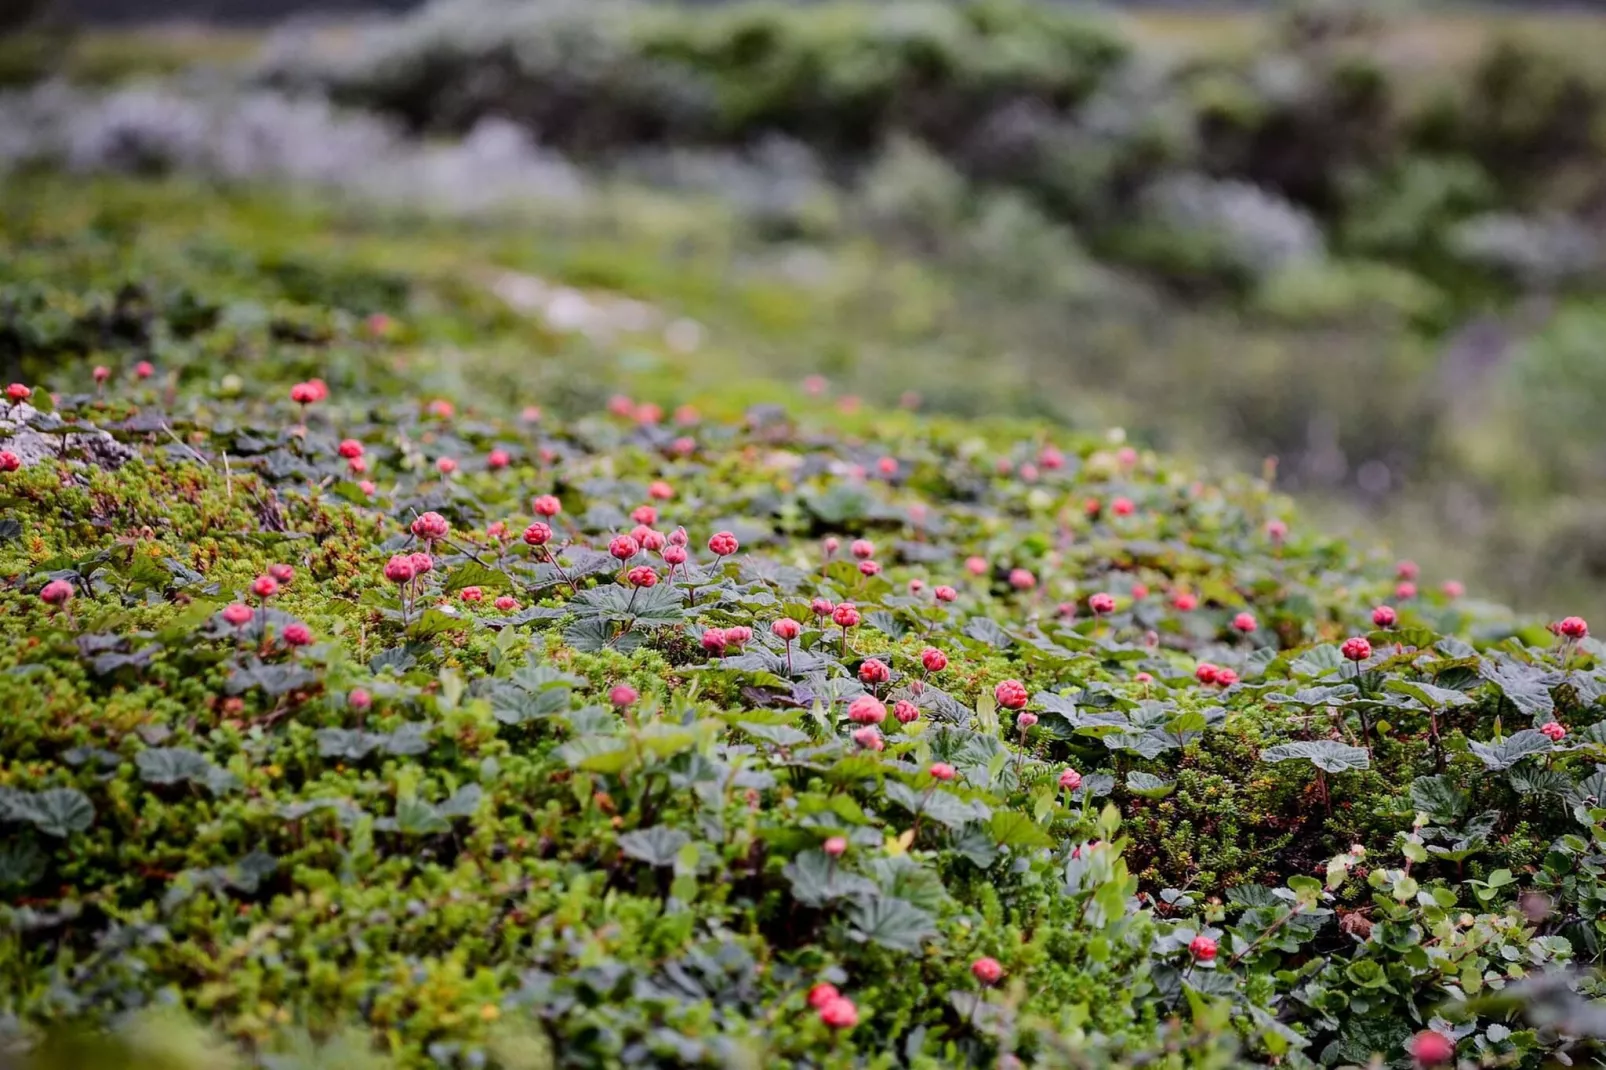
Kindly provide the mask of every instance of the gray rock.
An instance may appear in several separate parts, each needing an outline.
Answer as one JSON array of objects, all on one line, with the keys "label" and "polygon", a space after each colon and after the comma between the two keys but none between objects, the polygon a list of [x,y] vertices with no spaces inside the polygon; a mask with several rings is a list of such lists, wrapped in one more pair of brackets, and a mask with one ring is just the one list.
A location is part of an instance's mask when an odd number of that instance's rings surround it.
[{"label": "gray rock", "polygon": [[0,405],[0,448],[17,456],[24,468],[59,456],[109,469],[117,468],[136,454],[133,448],[117,441],[105,431],[81,421],[68,421],[53,413],[43,413],[25,402],[14,406]]}]

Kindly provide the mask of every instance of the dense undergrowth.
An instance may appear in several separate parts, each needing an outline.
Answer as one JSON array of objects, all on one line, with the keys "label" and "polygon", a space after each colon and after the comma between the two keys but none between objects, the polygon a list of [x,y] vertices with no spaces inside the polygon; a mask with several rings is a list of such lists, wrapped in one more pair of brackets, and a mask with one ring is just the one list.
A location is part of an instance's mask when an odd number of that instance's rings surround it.
[{"label": "dense undergrowth", "polygon": [[[1257,480],[1215,478],[1121,439],[1023,419],[965,421],[864,407],[822,383],[735,382],[722,343],[562,332],[495,297],[498,235],[467,232],[434,260],[428,227],[382,231],[195,196],[181,219],[166,192],[82,185],[39,197],[53,212],[8,229],[7,283],[38,302],[11,315],[5,356],[27,371],[0,416],[0,490],[0,1008],[8,1046],[37,1042],[40,1065],[354,1065],[369,1046],[403,1066],[1365,1065],[1458,1057],[1473,1066],[1601,1058],[1599,961],[1606,903],[1606,674],[1582,620],[1547,628],[1313,529]],[[52,1030],[86,1022],[111,1026],[115,1056]],[[218,1041],[174,1030],[175,1013],[206,1023]]]}]

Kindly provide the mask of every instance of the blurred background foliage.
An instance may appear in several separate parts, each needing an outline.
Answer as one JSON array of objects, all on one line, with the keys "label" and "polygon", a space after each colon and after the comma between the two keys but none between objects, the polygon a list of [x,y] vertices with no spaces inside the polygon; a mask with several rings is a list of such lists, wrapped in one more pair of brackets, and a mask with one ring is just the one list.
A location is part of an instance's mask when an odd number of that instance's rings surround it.
[{"label": "blurred background foliage", "polygon": [[[1274,458],[1279,481],[1332,522],[1376,528],[1437,575],[1472,580],[1517,604],[1606,608],[1606,358],[1606,66],[1606,20],[1592,8],[1489,10],[1316,1],[1232,11],[1010,2],[637,3],[626,0],[438,0],[397,15],[311,4],[318,17],[272,27],[177,25],[107,30],[83,15],[138,16],[137,5],[35,4],[0,43],[0,151],[13,241],[72,197],[39,172],[200,183],[210,197],[250,195],[262,232],[242,239],[294,261],[274,191],[315,189],[349,221],[440,235],[408,249],[462,278],[465,260],[643,300],[695,321],[711,340],[696,358],[710,374],[792,380],[820,372],[854,395],[969,415],[1044,415],[1085,426],[1119,425],[1140,441],[1257,470]],[[35,262],[0,275],[0,360],[41,362],[72,350],[44,344],[59,319]],[[407,316],[410,297],[378,285],[369,304]],[[179,283],[193,266],[175,258],[161,269]],[[193,185],[164,203],[198,205]]]}]

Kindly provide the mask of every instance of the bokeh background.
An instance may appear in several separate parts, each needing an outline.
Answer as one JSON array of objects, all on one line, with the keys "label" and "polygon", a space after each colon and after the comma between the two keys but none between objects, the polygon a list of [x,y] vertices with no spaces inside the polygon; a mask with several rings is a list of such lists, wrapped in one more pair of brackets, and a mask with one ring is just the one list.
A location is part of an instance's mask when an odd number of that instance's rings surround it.
[{"label": "bokeh background", "polygon": [[[1322,523],[1388,540],[1436,582],[1451,579],[1523,609],[1606,611],[1606,4],[1126,4],[913,0],[657,3],[610,0],[11,0],[0,8],[0,177],[8,255],[0,269],[0,363],[9,375],[39,375],[110,333],[151,351],[180,344],[187,315],[210,324],[294,303],[311,288],[343,287],[343,304],[392,316],[419,332],[421,382],[468,375],[483,390],[537,374],[552,405],[584,404],[669,366],[694,382],[799,384],[824,375],[834,396],[995,418],[1050,416],[1233,468],[1270,473]],[[85,265],[52,261],[40,234],[96,227],[116,253],[98,266],[103,302],[71,305],[51,283]],[[473,329],[503,342],[505,363],[462,369],[448,357],[453,334]],[[239,307],[190,309],[199,276],[238,283]],[[163,309],[161,332],[140,326],[151,305]]]}]

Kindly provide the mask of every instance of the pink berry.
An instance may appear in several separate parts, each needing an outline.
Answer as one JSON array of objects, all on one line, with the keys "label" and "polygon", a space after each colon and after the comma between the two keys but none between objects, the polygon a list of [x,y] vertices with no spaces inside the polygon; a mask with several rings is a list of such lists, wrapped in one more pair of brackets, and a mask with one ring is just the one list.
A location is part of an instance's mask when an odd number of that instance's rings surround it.
[{"label": "pink berry", "polygon": [[1199,682],[1205,684],[1211,684],[1216,682],[1220,671],[1219,667],[1209,662],[1203,662],[1197,666],[1194,675]]},{"label": "pink berry", "polygon": [[1284,541],[1288,533],[1288,527],[1283,521],[1274,519],[1267,522],[1265,526],[1265,531],[1268,538],[1275,543],[1280,543]]},{"label": "pink berry", "polygon": [[12,383],[6,387],[6,397],[14,403],[19,403],[26,400],[31,396],[32,392],[31,388],[21,383]]},{"label": "pink berry", "polygon": [[835,607],[829,600],[822,598],[816,598],[811,601],[811,610],[815,616],[820,617],[833,616]]},{"label": "pink berry", "polygon": [[1571,616],[1565,618],[1558,623],[1557,630],[1561,635],[1571,639],[1580,639],[1588,636],[1589,631],[1586,619],[1576,616]]},{"label": "pink berry", "polygon": [[840,539],[834,536],[829,536],[824,539],[822,544],[825,555],[830,557],[836,554],[840,547]]},{"label": "pink berry", "polygon": [[867,725],[852,731],[851,738],[855,744],[865,749],[879,752],[884,749],[884,740],[876,726]]},{"label": "pink berry", "polygon": [[231,603],[221,613],[226,622],[236,627],[240,627],[250,622],[254,616],[253,611],[249,606],[239,603]]},{"label": "pink berry", "polygon": [[633,705],[639,698],[638,692],[628,684],[618,684],[609,691],[609,701],[614,707],[623,708]]},{"label": "pink berry", "polygon": [[433,559],[428,553],[416,552],[410,555],[410,559],[415,576],[421,576],[433,571],[434,565]]},{"label": "pink berry", "polygon": [[1173,596],[1172,604],[1175,609],[1182,612],[1190,612],[1197,608],[1198,601],[1196,596],[1188,592],[1178,592]]},{"label": "pink berry", "polygon": [[978,981],[985,985],[995,984],[1003,975],[1003,968],[997,960],[990,957],[982,957],[974,961],[971,966],[971,971]]},{"label": "pink berry", "polygon": [[840,627],[845,629],[855,627],[860,623],[860,615],[855,605],[848,602],[837,604],[832,611],[832,620]]},{"label": "pink berry", "polygon": [[708,540],[708,549],[719,557],[727,556],[736,553],[739,547],[739,541],[733,533],[726,531],[717,533]]},{"label": "pink berry", "polygon": [[925,647],[920,654],[922,664],[926,671],[933,673],[940,672],[946,668],[949,662],[947,655],[942,651],[934,647]]},{"label": "pink berry", "polygon": [[745,626],[732,626],[725,629],[725,633],[727,644],[739,648],[745,646],[752,639],[752,630]]},{"label": "pink berry", "polygon": [[449,531],[450,526],[447,520],[437,512],[426,512],[415,518],[411,525],[410,531],[415,537],[428,541],[432,541],[445,538]]},{"label": "pink berry", "polygon": [[1082,778],[1079,772],[1073,769],[1066,769],[1061,772],[1058,778],[1059,787],[1063,790],[1074,792],[1080,788],[1082,783]]},{"label": "pink berry", "polygon": [[319,398],[319,393],[316,387],[309,383],[304,382],[293,385],[289,396],[294,403],[304,405],[316,402]]},{"label": "pink berry", "polygon": [[98,365],[94,367],[92,375],[94,380],[97,384],[106,382],[110,378],[111,372],[109,367],[102,365]]},{"label": "pink berry", "polygon": [[682,545],[667,545],[662,552],[663,560],[672,566],[678,566],[685,563],[688,559],[688,550]]},{"label": "pink berry", "polygon": [[458,466],[456,460],[450,457],[442,457],[437,460],[436,465],[438,471],[444,475],[449,475],[455,472]]},{"label": "pink berry", "polygon": [[1114,597],[1110,594],[1101,592],[1090,596],[1088,600],[1089,608],[1096,614],[1106,614],[1114,611],[1116,604]]},{"label": "pink berry", "polygon": [[312,642],[312,636],[309,628],[304,624],[298,622],[285,626],[283,638],[286,644],[295,647],[306,646]]},{"label": "pink berry", "polygon": [[348,705],[352,708],[361,711],[369,709],[373,703],[370,693],[362,688],[353,688],[347,696]]},{"label": "pink berry", "polygon": [[517,599],[509,595],[503,595],[496,598],[493,604],[496,609],[501,612],[509,612],[517,610],[519,606]]},{"label": "pink berry", "polygon": [[384,575],[387,580],[398,584],[407,582],[413,578],[415,573],[410,555],[395,555],[388,560],[384,568]]},{"label": "pink berry", "polygon": [[1189,950],[1195,959],[1206,962],[1213,960],[1217,956],[1218,946],[1216,941],[1201,934],[1194,937],[1189,946]]},{"label": "pink berry", "polygon": [[858,1012],[851,1000],[838,996],[823,1003],[819,1008],[820,1020],[827,1026],[833,1029],[849,1030],[858,1025]]},{"label": "pink berry", "polygon": [[943,782],[948,782],[953,780],[957,774],[955,769],[952,765],[941,762],[933,762],[929,768],[928,772],[934,779]]},{"label": "pink berry", "polygon": [[639,546],[635,540],[628,535],[617,535],[610,541],[608,549],[609,554],[620,561],[627,560],[637,555],[639,551]]},{"label": "pink berry", "polygon": [[651,483],[648,488],[648,497],[657,500],[668,500],[674,497],[675,491],[671,484],[665,481],[659,480]]},{"label": "pink berry", "polygon": [[812,986],[807,996],[807,1000],[810,1006],[819,1009],[832,1000],[839,998],[839,990],[833,985],[821,982]]},{"label": "pink berry", "polygon": [[1553,721],[1546,723],[1540,727],[1539,731],[1554,742],[1560,742],[1567,734],[1567,729],[1559,723]]},{"label": "pink berry", "polygon": [[823,846],[824,853],[833,858],[837,858],[846,852],[848,845],[847,840],[843,837],[835,836],[827,839]]},{"label": "pink berry", "polygon": [[279,587],[279,582],[270,575],[264,575],[256,578],[252,585],[252,592],[257,596],[264,599],[269,598],[277,594]]},{"label": "pink berry", "polygon": [[979,556],[971,556],[966,559],[965,566],[967,570],[973,575],[980,576],[984,575],[988,570],[988,562],[983,558]]},{"label": "pink berry", "polygon": [[894,705],[893,715],[900,724],[909,724],[919,719],[920,711],[915,704],[907,700],[900,699]]},{"label": "pink berry", "polygon": [[871,541],[863,539],[858,539],[853,542],[850,547],[850,552],[856,558],[861,559],[867,559],[873,556],[875,552],[875,547]]},{"label": "pink berry", "polygon": [[1147,585],[1142,583],[1136,583],[1132,585],[1131,594],[1134,600],[1141,601],[1149,596],[1150,591]]},{"label": "pink berry", "polygon": [[954,587],[946,585],[939,585],[934,590],[934,595],[938,601],[945,602],[952,602],[956,600],[958,596],[958,592]]},{"label": "pink berry", "polygon": [[790,642],[798,638],[801,633],[802,627],[799,622],[790,618],[780,618],[772,623],[771,628],[772,634],[786,642]]},{"label": "pink berry", "polygon": [[1371,656],[1372,650],[1370,642],[1364,637],[1355,636],[1346,640],[1341,647],[1341,653],[1345,658],[1358,663],[1365,660]]},{"label": "pink berry", "polygon": [[0,472],[14,472],[20,469],[22,463],[20,458],[11,451],[0,451]]},{"label": "pink berry", "polygon": [[1057,470],[1064,467],[1065,459],[1063,452],[1052,445],[1044,445],[1039,452],[1038,463],[1044,468],[1050,470]]},{"label": "pink berry", "polygon": [[1453,1041],[1439,1032],[1430,1029],[1419,1032],[1412,1040],[1410,1046],[1411,1053],[1418,1067],[1438,1066],[1449,1062],[1454,1058],[1455,1046]]},{"label": "pink berry", "polygon": [[444,399],[437,399],[430,402],[426,410],[429,415],[442,419],[449,419],[455,414],[455,408],[452,403]]},{"label": "pink berry", "polygon": [[1458,581],[1453,580],[1449,580],[1444,582],[1441,589],[1444,595],[1451,600],[1463,597],[1465,593],[1465,588],[1463,584]]},{"label": "pink berry", "polygon": [[641,505],[632,511],[631,518],[635,523],[650,527],[658,522],[658,514],[657,509],[650,505]]},{"label": "pink berry", "polygon": [[338,453],[342,458],[351,459],[363,456],[365,452],[365,447],[361,442],[354,439],[345,439],[339,444]]},{"label": "pink berry", "polygon": [[1395,596],[1397,600],[1404,601],[1413,599],[1418,595],[1418,590],[1415,584],[1407,580],[1403,580],[1395,586]]},{"label": "pink berry", "polygon": [[1232,625],[1234,629],[1245,634],[1254,632],[1258,627],[1258,623],[1255,617],[1247,612],[1241,612],[1233,618]]},{"label": "pink berry", "polygon": [[1112,501],[1111,506],[1112,512],[1118,516],[1130,516],[1135,510],[1135,505],[1130,499],[1123,497],[1118,497]]},{"label": "pink berry", "polygon": [[1017,717],[1016,722],[1019,727],[1024,730],[1029,729],[1037,724],[1039,720],[1037,715],[1028,711],[1020,713]]},{"label": "pink berry", "polygon": [[500,449],[494,449],[487,455],[487,466],[493,470],[499,470],[508,467],[511,462],[511,456],[507,451]]},{"label": "pink berry", "polygon": [[853,723],[861,725],[877,725],[883,723],[887,715],[886,706],[872,695],[861,695],[852,700],[848,708],[848,717]]},{"label": "pink berry", "polygon": [[155,371],[154,367],[149,361],[139,361],[134,368],[134,373],[137,378],[142,380],[151,377]]},{"label": "pink berry", "polygon": [[470,603],[477,603],[483,601],[483,592],[481,588],[477,586],[467,586],[461,590],[459,596],[462,601]]},{"label": "pink berry", "polygon": [[1414,561],[1406,560],[1401,560],[1396,567],[1396,573],[1398,578],[1406,580],[1415,580],[1419,575],[1419,567]]},{"label": "pink berry", "polygon": [[684,547],[689,545],[689,537],[684,527],[677,527],[674,531],[670,532],[667,538],[667,542],[671,545]]},{"label": "pink berry", "polygon": [[1017,590],[1029,590],[1036,586],[1036,578],[1029,570],[1022,568],[1015,568],[1010,571],[1008,578],[1010,585]]},{"label": "pink berry", "polygon": [[722,654],[727,646],[727,640],[725,630],[717,628],[708,628],[703,631],[700,642],[702,647],[711,653]]},{"label": "pink berry", "polygon": [[651,588],[658,582],[658,576],[654,569],[649,566],[643,565],[631,568],[627,574],[627,580],[630,585],[639,588]]},{"label": "pink berry", "polygon": [[527,527],[522,535],[524,542],[532,546],[543,546],[551,540],[553,533],[550,526],[542,522],[534,522]]},{"label": "pink berry", "polygon": [[55,606],[62,605],[72,598],[74,592],[72,586],[68,581],[61,579],[56,579],[45,584],[40,592],[40,598],[47,604]]},{"label": "pink berry", "polygon": [[295,570],[290,564],[277,563],[269,566],[268,575],[282,585],[287,585],[294,580]]},{"label": "pink berry", "polygon": [[1029,699],[1028,693],[1025,687],[1018,679],[1007,679],[996,685],[994,693],[995,699],[1000,707],[1012,710],[1022,709],[1027,703]]},{"label": "pink berry", "polygon": [[861,664],[858,675],[861,681],[867,685],[874,685],[888,682],[890,678],[890,669],[886,664],[872,657]]},{"label": "pink berry", "polygon": [[1379,628],[1391,628],[1397,623],[1398,617],[1396,611],[1388,605],[1379,605],[1372,610],[1371,619],[1374,625]]},{"label": "pink berry", "polygon": [[556,496],[548,494],[539,496],[533,500],[532,507],[534,512],[538,515],[549,519],[561,513],[562,509],[561,502]]},{"label": "pink berry", "polygon": [[864,576],[873,576],[879,574],[881,570],[881,564],[872,560],[863,560],[858,563],[858,569]]},{"label": "pink berry", "polygon": [[1236,672],[1229,668],[1222,667],[1217,669],[1214,682],[1219,686],[1223,688],[1227,688],[1238,682],[1238,676]]},{"label": "pink berry", "polygon": [[370,481],[364,480],[358,484],[359,488],[366,497],[371,497],[377,492],[377,488],[376,484]]}]

